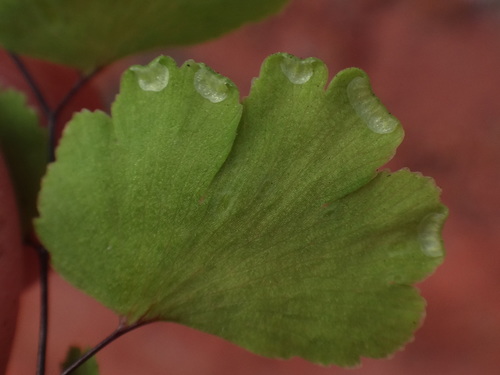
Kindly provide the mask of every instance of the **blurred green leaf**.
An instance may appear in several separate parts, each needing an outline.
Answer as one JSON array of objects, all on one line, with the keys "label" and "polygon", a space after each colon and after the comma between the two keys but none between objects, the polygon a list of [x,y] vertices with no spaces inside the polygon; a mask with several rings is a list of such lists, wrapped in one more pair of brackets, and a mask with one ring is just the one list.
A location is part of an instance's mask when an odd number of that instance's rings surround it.
[{"label": "blurred green leaf", "polygon": [[[73,371],[72,370],[71,375],[99,375],[99,368],[95,356],[93,356],[83,364]],[[68,349],[68,352],[65,360],[61,366],[62,371],[70,366],[80,358],[85,352],[79,348],[73,346]]]},{"label": "blurred green leaf", "polygon": [[277,12],[286,4],[288,0],[249,0],[245,1],[223,0],[152,0],[148,1],[126,0],[118,1],[104,0],[0,0],[0,44],[12,51],[87,70],[104,65],[127,55],[158,47],[169,47],[201,42],[218,36],[251,21],[256,21]]},{"label": "blurred green leaf", "polygon": [[423,317],[425,303],[412,284],[426,277],[441,263],[444,255],[439,231],[447,214],[432,180],[404,170],[393,173],[375,171],[390,159],[404,134],[400,125],[373,95],[365,72],[353,68],[339,72],[325,92],[327,72],[323,63],[316,59],[300,60],[290,55],[276,54],[267,59],[241,110],[234,84],[200,64],[187,62],[179,70],[171,59],[161,57],[145,67],[135,66],[126,72],[110,117],[101,112],[82,112],[68,126],[43,185],[37,230],[51,254],[55,268],[67,279],[133,322],[141,319],[174,321],[226,338],[254,352],[271,357],[299,356],[314,362],[350,366],[357,364],[361,356],[384,358],[410,340]]},{"label": "blurred green leaf", "polygon": [[28,233],[32,228],[32,220],[37,214],[36,201],[40,186],[40,181],[45,171],[46,165],[46,150],[47,138],[45,129],[40,127],[35,112],[26,105],[24,94],[11,90],[6,91],[0,91],[0,148],[7,163],[16,193],[24,233]]}]

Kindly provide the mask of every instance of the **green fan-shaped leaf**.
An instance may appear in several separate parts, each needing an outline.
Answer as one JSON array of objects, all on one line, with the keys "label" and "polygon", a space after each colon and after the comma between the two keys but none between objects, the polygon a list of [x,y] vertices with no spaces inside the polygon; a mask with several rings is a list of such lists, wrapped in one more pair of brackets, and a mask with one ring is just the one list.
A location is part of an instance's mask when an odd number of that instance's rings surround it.
[{"label": "green fan-shaped leaf", "polygon": [[[99,375],[99,369],[97,361],[95,356],[93,356],[84,363],[71,372],[71,375]],[[62,364],[62,370],[66,369],[79,359],[84,353],[79,347],[72,346],[68,350],[65,360]]]},{"label": "green fan-shaped leaf", "polygon": [[123,77],[121,91],[110,114],[84,112],[76,116],[68,126],[44,183],[40,203],[41,217],[37,222],[38,233],[52,254],[54,266],[64,277],[133,322],[141,319],[174,321],[220,336],[260,354],[275,357],[299,356],[315,362],[348,366],[356,364],[361,356],[385,357],[409,340],[422,319],[425,302],[411,285],[433,272],[444,256],[439,232],[448,211],[439,201],[439,192],[431,180],[403,169],[394,173],[376,171],[391,157],[404,134],[398,121],[390,115],[374,96],[365,73],[355,68],[340,72],[325,91],[327,72],[323,63],[313,58],[302,60],[281,53],[268,58],[241,108],[236,87],[201,64],[187,62],[179,70],[171,60],[161,57],[145,67],[131,67]]},{"label": "green fan-shaped leaf", "polygon": [[40,127],[35,112],[26,105],[25,97],[21,93],[11,90],[6,91],[0,91],[0,148],[8,165],[9,171],[15,188],[23,228],[25,233],[29,232],[32,227],[31,221],[37,214],[36,201],[40,185],[40,181],[45,171],[47,157],[46,152],[47,137],[45,129]]},{"label": "green fan-shaped leaf", "polygon": [[124,56],[153,48],[197,43],[213,38],[238,27],[247,22],[259,20],[280,10],[288,0],[248,0],[244,1],[224,0],[151,0],[147,1],[129,0],[116,1],[110,0],[0,0],[0,44],[9,50],[87,70],[106,64]]}]

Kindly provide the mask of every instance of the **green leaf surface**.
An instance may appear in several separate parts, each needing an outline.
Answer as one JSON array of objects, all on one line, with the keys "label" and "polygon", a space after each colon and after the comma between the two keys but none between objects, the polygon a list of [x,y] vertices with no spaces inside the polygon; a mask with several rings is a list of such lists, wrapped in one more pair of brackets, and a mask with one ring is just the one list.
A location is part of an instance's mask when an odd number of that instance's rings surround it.
[{"label": "green leaf surface", "polygon": [[0,92],[0,149],[6,161],[15,189],[24,233],[28,233],[32,228],[32,220],[37,214],[36,201],[40,186],[40,180],[45,172],[46,164],[46,150],[47,138],[45,129],[40,127],[35,112],[27,106],[24,95],[19,92],[9,90]]},{"label": "green leaf surface", "polygon": [[[97,357],[93,356],[83,364],[70,373],[72,375],[99,375],[99,369],[96,358]],[[67,355],[64,361],[61,366],[61,371],[65,370],[80,358],[85,352],[78,347],[71,346],[68,350]]]},{"label": "green leaf surface", "polygon": [[443,261],[443,249],[439,232],[447,213],[432,180],[406,170],[377,172],[391,157],[404,136],[401,126],[372,94],[366,74],[355,67],[338,73],[325,92],[327,69],[318,59],[300,59],[279,53],[268,58],[242,106],[235,86],[201,64],[186,62],[179,70],[171,59],[161,57],[145,67],[134,66],[124,74],[120,93],[112,108],[111,117],[101,112],[82,112],[69,124],[43,185],[37,231],[52,255],[54,266],[64,277],[133,322],[142,319],[175,321],[222,337],[270,358],[299,356],[314,362],[347,366],[358,364],[360,356],[383,358],[408,342],[423,317],[425,303],[412,284],[425,278]]},{"label": "green leaf surface", "polygon": [[147,1],[129,0],[116,1],[108,0],[0,0],[0,43],[4,48],[20,53],[87,70],[104,65],[127,55],[154,48],[176,46],[201,42],[218,36],[236,28],[247,22],[256,21],[277,12],[286,4],[288,0],[248,0],[244,1],[224,0],[151,0]]}]

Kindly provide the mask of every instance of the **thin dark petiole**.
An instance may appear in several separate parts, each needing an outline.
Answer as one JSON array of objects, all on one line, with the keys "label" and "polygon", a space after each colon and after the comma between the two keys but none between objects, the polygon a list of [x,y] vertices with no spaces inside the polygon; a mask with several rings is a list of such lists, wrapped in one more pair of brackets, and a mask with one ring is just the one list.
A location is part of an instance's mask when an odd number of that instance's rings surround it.
[{"label": "thin dark petiole", "polygon": [[37,359],[37,369],[36,371],[37,375],[44,375],[46,366],[46,355],[48,331],[48,268],[49,256],[47,250],[41,246],[37,246],[36,249],[38,253],[39,259],[40,285],[41,292],[40,293],[40,316],[39,337]]},{"label": "thin dark petiole", "polygon": [[22,60],[18,55],[12,52],[8,52],[11,58],[19,70],[30,87],[44,114],[48,118],[50,118],[53,112],[45,99],[45,98],[34,78],[31,74]]},{"label": "thin dark petiole", "polygon": [[99,67],[89,74],[80,78],[66,94],[54,110],[49,106],[43,94],[35,80],[20,57],[16,53],[9,52],[10,57],[14,62],[33,92],[40,107],[47,119],[48,139],[49,137],[48,148],[48,161],[52,163],[55,159],[55,152],[57,136],[56,131],[58,117],[70,101],[83,86],[101,70]]},{"label": "thin dark petiole", "polygon": [[54,111],[54,116],[58,117],[60,113],[72,99],[86,83],[90,80],[102,70],[102,68],[97,68],[87,75],[81,76],[80,78],[66,94]]},{"label": "thin dark petiole", "polygon": [[98,68],[91,73],[85,76],[82,76],[65,95],[57,106],[55,110],[50,112],[50,115],[46,117],[48,117],[48,134],[49,141],[48,146],[49,162],[55,161],[55,153],[57,137],[57,121],[59,116],[64,109],[71,100],[86,83],[98,73],[102,69]]},{"label": "thin dark petiole", "polygon": [[47,147],[48,161],[51,162],[55,160],[55,154],[54,150],[55,140],[54,142],[55,134],[55,129],[57,120],[55,111],[52,110],[45,99],[45,97],[39,87],[34,78],[31,74],[22,60],[17,54],[10,52],[8,53],[14,62],[33,92],[40,107],[47,119],[47,127],[49,135],[49,142]]},{"label": "thin dark petiole", "polygon": [[[93,73],[83,77],[71,88],[54,110],[48,104],[36,81],[20,57],[16,53],[8,52],[11,58],[25,79],[33,93],[41,109],[47,120],[47,127],[49,135],[49,140],[47,148],[47,156],[48,162],[53,162],[55,158],[56,134],[57,121],[60,114],[69,102],[74,96],[100,69],[96,69]],[[46,249],[40,245],[35,246],[35,248],[38,254],[40,274],[40,322],[36,374],[39,375],[45,375],[46,369],[46,360],[48,329],[48,283],[49,255]],[[140,325],[125,327],[121,324],[115,333],[116,337],[111,339],[108,343],[127,332],[135,328]],[[108,344],[105,342],[97,351]]]},{"label": "thin dark petiole", "polygon": [[125,334],[139,327],[147,324],[152,323],[152,321],[142,322],[141,321],[131,325],[126,325],[125,323],[121,322],[116,330],[99,343],[94,347],[88,351],[83,355],[76,361],[62,372],[61,375],[67,375],[82,365],[101,350],[114,341]]},{"label": "thin dark petiole", "polygon": [[[49,257],[47,250],[42,246],[37,246],[34,248],[37,252],[39,260],[40,300],[40,313],[39,334],[36,375],[45,375],[46,363],[46,358],[48,331],[48,279]],[[44,96],[33,77],[20,57],[17,54],[9,52],[10,56],[30,87],[47,119],[49,128],[54,127],[53,123],[55,119],[53,111],[47,103]],[[48,153],[49,159],[53,153],[49,146]]]}]

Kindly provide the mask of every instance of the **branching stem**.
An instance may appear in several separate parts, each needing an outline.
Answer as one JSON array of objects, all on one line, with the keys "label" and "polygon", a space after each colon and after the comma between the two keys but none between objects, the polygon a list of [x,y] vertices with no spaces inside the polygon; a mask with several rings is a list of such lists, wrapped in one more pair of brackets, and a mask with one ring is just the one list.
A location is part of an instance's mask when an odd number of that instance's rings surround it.
[{"label": "branching stem", "polygon": [[98,73],[103,69],[97,68],[87,75],[82,75],[73,86],[65,95],[58,104],[55,109],[52,109],[47,102],[44,95],[35,79],[21,58],[16,53],[8,52],[11,58],[28,84],[36,99],[41,109],[47,120],[47,127],[49,135],[48,150],[48,161],[52,163],[55,159],[55,152],[57,137],[57,122],[61,113],[66,107],[74,96]]},{"label": "branching stem", "polygon": [[48,119],[49,139],[49,161],[51,162],[55,160],[55,151],[57,139],[57,134],[56,129],[57,121],[60,115],[73,98],[85,85],[88,82],[99,72],[101,71],[101,68],[97,68],[89,74],[81,76],[80,78],[66,94],[62,99],[55,109],[56,110],[51,111],[51,115]]},{"label": "branching stem", "polygon": [[[55,152],[57,137],[57,123],[60,115],[71,100],[79,91],[101,69],[97,69],[88,75],[81,77],[62,99],[55,109],[50,108],[45,97],[38,84],[21,58],[15,53],[9,52],[9,55],[29,86],[37,101],[41,110],[47,119],[47,125],[49,141],[47,147],[47,161],[52,163],[55,159]],[[48,331],[48,296],[49,292],[48,283],[49,255],[46,249],[40,245],[34,246],[37,251],[39,259],[40,279],[40,323],[36,375],[45,375]],[[114,334],[116,336],[100,347],[97,351],[118,337],[140,325],[126,327],[121,325]]]}]

